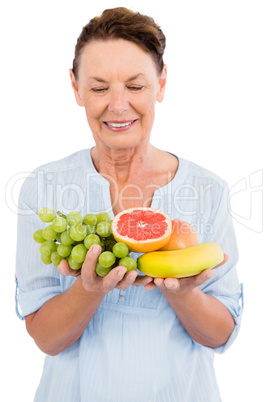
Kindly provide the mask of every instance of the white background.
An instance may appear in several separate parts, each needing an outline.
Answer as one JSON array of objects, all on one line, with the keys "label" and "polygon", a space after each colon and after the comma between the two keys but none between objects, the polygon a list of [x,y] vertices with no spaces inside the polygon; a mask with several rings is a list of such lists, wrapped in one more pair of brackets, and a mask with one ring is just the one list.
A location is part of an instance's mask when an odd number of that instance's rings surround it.
[{"label": "white background", "polygon": [[22,401],[31,402],[41,374],[44,355],[37,348],[25,330],[24,323],[15,316],[14,305],[15,284],[16,202],[22,178],[37,166],[63,157],[73,152],[93,145],[83,109],[76,105],[70,84],[68,70],[72,62],[75,43],[83,25],[91,18],[101,13],[103,9],[122,5],[152,16],[161,26],[167,38],[165,61],[168,67],[168,82],[165,101],[157,107],[157,116],[152,137],[153,144],[202,165],[227,180],[231,189],[230,201],[240,253],[238,272],[245,291],[245,307],[241,331],[235,343],[224,355],[216,356],[216,369],[223,402],[233,402],[248,400],[263,402],[268,400],[267,381],[267,300],[266,296],[268,269],[265,254],[267,247],[267,147],[268,76],[267,43],[268,34],[266,1],[254,0],[155,1],[151,3],[141,0],[119,2],[101,0],[94,2],[88,0],[64,1],[9,0],[0,10],[1,48],[1,162],[1,192],[6,188],[6,201],[1,196],[1,260],[2,264],[1,299],[2,311],[1,348],[2,382],[0,399],[6,402]]}]

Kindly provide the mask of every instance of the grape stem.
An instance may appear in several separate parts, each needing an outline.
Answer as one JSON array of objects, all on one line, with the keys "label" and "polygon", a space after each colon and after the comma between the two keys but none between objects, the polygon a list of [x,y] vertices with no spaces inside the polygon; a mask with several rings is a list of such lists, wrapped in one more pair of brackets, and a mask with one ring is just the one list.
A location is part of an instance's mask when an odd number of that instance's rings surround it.
[{"label": "grape stem", "polygon": [[66,219],[67,216],[62,213],[63,212],[57,211],[58,218],[59,217],[61,217]]}]

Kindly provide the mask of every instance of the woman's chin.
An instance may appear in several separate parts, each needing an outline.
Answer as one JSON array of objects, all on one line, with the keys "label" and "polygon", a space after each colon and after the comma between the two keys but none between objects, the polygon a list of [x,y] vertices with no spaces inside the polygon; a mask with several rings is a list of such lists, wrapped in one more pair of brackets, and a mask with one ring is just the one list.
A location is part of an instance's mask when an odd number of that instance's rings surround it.
[{"label": "woman's chin", "polygon": [[125,135],[121,133],[120,135],[116,134],[116,135],[113,134],[107,137],[102,139],[101,144],[102,142],[102,146],[106,146],[108,148],[115,150],[131,149],[144,146],[149,142],[149,136],[145,138],[139,137],[136,136],[138,135],[132,135],[129,133],[125,134]]}]

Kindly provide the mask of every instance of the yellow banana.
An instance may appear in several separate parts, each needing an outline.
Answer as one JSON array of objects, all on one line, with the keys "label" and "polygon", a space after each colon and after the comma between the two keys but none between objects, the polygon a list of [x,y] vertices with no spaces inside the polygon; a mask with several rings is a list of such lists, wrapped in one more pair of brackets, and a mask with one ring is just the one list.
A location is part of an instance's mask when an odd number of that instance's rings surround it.
[{"label": "yellow banana", "polygon": [[155,251],[146,253],[138,258],[138,269],[147,276],[165,278],[169,277],[180,278],[196,275],[203,271],[203,270],[212,268],[222,262],[224,258],[224,254],[221,248],[217,243],[209,242],[205,242],[179,250],[163,251]]}]

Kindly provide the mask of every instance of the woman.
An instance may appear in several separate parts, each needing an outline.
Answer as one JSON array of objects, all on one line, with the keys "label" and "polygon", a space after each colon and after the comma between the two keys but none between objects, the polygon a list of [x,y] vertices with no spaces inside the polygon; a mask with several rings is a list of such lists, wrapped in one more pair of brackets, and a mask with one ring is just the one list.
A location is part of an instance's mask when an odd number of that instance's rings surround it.
[{"label": "woman", "polygon": [[[115,401],[182,401],[215,402],[220,400],[213,365],[214,351],[221,352],[231,344],[237,335],[241,313],[239,302],[241,291],[236,275],[237,249],[231,221],[227,208],[228,187],[220,178],[196,165],[176,156],[153,147],[150,142],[156,103],[163,101],[167,75],[163,59],[165,44],[164,34],[151,18],[123,8],[105,10],[101,16],[93,19],[84,28],[77,42],[73,67],[69,74],[77,103],[84,109],[96,145],[90,150],[83,150],[63,159],[38,168],[24,184],[20,196],[20,209],[27,211],[19,217],[17,267],[18,298],[27,329],[41,350],[47,354],[42,378],[34,400],[38,402]],[[187,221],[197,227],[200,241],[216,241],[230,257],[225,264],[213,270],[207,270],[195,277],[182,279],[166,278],[152,279],[120,266],[115,268],[104,278],[97,277],[95,267],[100,251],[99,245],[92,246],[78,276],[74,276],[66,261],[62,261],[57,271],[53,266],[39,267],[39,251],[32,246],[32,233],[39,228],[38,211],[44,205],[57,210],[63,207],[67,212],[76,208],[78,201],[81,213],[107,211],[112,216],[129,207],[150,206],[166,211],[172,217]]]}]

